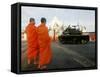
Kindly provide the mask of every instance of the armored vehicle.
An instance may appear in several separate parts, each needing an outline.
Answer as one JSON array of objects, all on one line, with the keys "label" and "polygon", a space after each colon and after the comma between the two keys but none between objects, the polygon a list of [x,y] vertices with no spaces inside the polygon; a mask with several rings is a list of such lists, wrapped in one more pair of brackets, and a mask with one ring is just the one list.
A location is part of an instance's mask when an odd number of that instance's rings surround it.
[{"label": "armored vehicle", "polygon": [[59,41],[63,44],[84,44],[88,43],[89,39],[89,35],[87,34],[83,34],[83,33],[79,28],[75,28],[78,26],[71,26],[73,27],[68,26],[62,33],[60,36],[58,36]]}]

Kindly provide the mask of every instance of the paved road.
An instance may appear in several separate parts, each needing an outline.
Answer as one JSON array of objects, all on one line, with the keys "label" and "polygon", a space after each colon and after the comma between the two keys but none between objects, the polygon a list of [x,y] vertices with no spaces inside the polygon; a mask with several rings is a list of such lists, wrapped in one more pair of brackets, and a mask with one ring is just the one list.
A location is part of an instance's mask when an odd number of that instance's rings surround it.
[{"label": "paved road", "polygon": [[[70,68],[84,67],[88,67],[96,65],[95,64],[95,44],[94,42],[90,42],[87,44],[81,45],[83,44],[77,44],[79,45],[73,44],[62,44],[58,42],[53,42],[51,46],[52,48],[52,53],[53,55],[51,64],[48,65],[48,69],[55,69]],[[22,70],[32,70],[36,69],[34,65],[32,64],[28,65],[27,63],[26,54],[27,43],[25,42],[23,42],[22,45]]]}]

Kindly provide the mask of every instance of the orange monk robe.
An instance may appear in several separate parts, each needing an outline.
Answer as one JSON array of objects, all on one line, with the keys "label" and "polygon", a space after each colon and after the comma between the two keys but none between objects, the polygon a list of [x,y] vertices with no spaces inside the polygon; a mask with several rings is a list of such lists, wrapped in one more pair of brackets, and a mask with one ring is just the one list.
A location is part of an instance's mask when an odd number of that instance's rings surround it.
[{"label": "orange monk robe", "polygon": [[32,23],[28,24],[28,26],[26,27],[27,41],[27,56],[28,60],[32,61],[30,60],[35,59],[36,59],[38,50],[38,46],[37,37],[37,30],[36,32],[37,29],[34,24],[30,24]]},{"label": "orange monk robe", "polygon": [[50,46],[51,42],[48,32],[48,28],[44,25],[40,25],[37,30],[38,34],[38,38],[39,48],[39,64],[40,66],[48,64],[51,62],[52,53],[50,52],[52,52],[51,49],[51,44]]}]

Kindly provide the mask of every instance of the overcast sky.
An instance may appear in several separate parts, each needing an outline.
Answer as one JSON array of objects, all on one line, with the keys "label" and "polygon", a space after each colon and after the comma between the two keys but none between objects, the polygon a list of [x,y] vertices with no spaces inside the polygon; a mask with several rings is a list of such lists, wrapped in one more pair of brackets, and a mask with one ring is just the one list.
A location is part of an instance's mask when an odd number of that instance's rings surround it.
[{"label": "overcast sky", "polygon": [[90,32],[94,32],[95,30],[95,11],[93,10],[86,10],[72,9],[64,9],[60,8],[62,9],[56,8],[52,8],[38,7],[23,6],[22,5],[21,12],[21,17],[22,15],[21,19],[21,23],[22,29],[26,27],[30,18],[32,17],[35,18],[36,24],[37,26],[40,22],[41,17],[45,17],[47,20],[47,25],[50,23],[55,16],[60,20],[66,25],[70,24],[74,25],[76,24],[77,26],[78,22],[80,26],[81,25],[85,26],[87,31]]}]

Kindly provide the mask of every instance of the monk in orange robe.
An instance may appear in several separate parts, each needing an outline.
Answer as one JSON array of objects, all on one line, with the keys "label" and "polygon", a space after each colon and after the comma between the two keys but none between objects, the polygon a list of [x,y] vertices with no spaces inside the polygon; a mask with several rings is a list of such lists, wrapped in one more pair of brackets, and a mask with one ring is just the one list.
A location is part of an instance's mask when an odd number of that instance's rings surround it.
[{"label": "monk in orange robe", "polygon": [[46,19],[45,18],[41,18],[41,23],[37,29],[38,34],[38,38],[39,50],[39,57],[38,68],[41,69],[45,69],[46,68],[49,63],[50,65],[52,55],[51,46],[51,42],[48,32],[48,28],[46,26]]},{"label": "monk in orange robe", "polygon": [[27,35],[27,54],[28,64],[30,64],[32,60],[34,60],[34,64],[36,64],[36,61],[38,49],[38,46],[37,37],[38,39],[37,34],[37,29],[35,25],[35,19],[34,18],[30,18],[30,22],[29,22],[28,26],[27,26],[25,31]]}]

